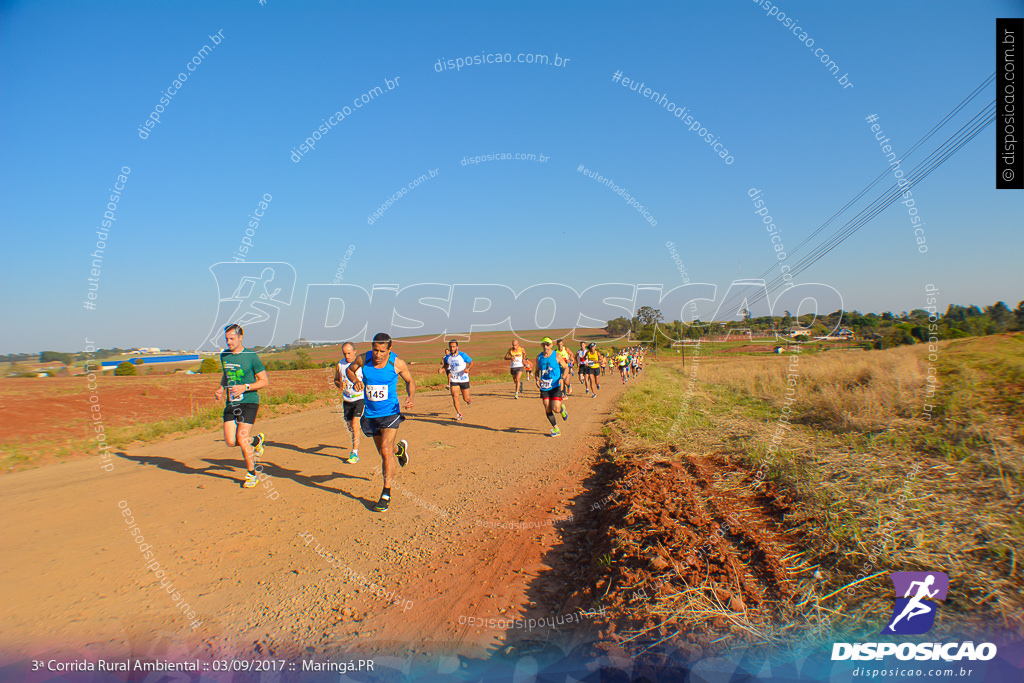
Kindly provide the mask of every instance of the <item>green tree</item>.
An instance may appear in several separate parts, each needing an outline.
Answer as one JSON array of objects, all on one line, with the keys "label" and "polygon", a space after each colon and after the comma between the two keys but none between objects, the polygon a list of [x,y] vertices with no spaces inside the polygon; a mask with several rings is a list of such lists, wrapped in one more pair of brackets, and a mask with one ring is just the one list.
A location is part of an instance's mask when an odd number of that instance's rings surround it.
[{"label": "green tree", "polygon": [[203,374],[214,373],[218,373],[222,371],[221,366],[217,359],[210,357],[208,357],[203,359],[199,368],[199,373]]},{"label": "green tree", "polygon": [[137,370],[135,365],[127,360],[118,365],[114,372],[114,376],[132,376],[137,375]]},{"label": "green tree", "polygon": [[39,362],[44,363],[60,362],[66,364],[70,364],[72,360],[70,354],[52,351],[45,351],[40,353]]},{"label": "green tree", "polygon": [[1014,322],[1014,313],[1001,301],[997,301],[994,305],[986,307],[985,311],[992,323],[996,332],[1002,332]]},{"label": "green tree", "polygon": [[298,360],[294,364],[296,369],[310,369],[320,367],[317,363],[312,360],[308,352],[308,351],[301,349],[297,351]]},{"label": "green tree", "polygon": [[611,336],[616,337],[624,336],[630,329],[630,319],[621,316],[613,320],[608,321],[605,328],[606,332]]},{"label": "green tree", "polygon": [[660,310],[654,309],[648,306],[642,306],[636,313],[635,317],[632,320],[632,327],[635,339],[640,340],[653,340],[655,327],[657,323],[663,320],[663,315]]},{"label": "green tree", "polygon": [[648,306],[642,306],[637,312],[637,318],[639,323],[644,326],[653,325],[663,320],[663,315],[660,310],[654,309]]}]

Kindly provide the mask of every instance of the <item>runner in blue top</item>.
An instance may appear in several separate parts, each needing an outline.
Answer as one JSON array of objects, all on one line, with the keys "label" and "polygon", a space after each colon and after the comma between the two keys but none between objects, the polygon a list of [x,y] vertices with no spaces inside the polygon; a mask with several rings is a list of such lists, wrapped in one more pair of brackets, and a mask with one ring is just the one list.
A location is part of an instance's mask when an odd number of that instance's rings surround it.
[{"label": "runner in blue top", "polygon": [[543,352],[537,357],[535,377],[541,396],[547,418],[552,426],[551,437],[560,436],[560,431],[556,424],[555,412],[560,412],[563,420],[567,420],[568,414],[561,402],[562,396],[561,379],[566,378],[571,378],[568,367],[563,356],[552,350],[552,340],[548,337],[544,337],[542,341]]},{"label": "runner in blue top", "polygon": [[445,357],[442,362],[449,376],[449,385],[453,403],[456,413],[455,420],[462,420],[463,416],[459,410],[457,399],[458,391],[461,389],[463,399],[466,404],[471,406],[469,374],[468,374],[474,360],[465,353],[458,350],[458,341],[449,341],[449,352]]},{"label": "runner in blue top", "polygon": [[[400,375],[406,383],[407,398],[404,405],[407,409],[412,407],[415,391],[415,385],[406,363],[391,352],[392,340],[388,333],[377,333],[373,339],[371,351],[357,357],[346,369],[346,375],[356,391],[364,392],[365,407],[361,421],[362,432],[373,439],[382,459],[384,486],[380,499],[373,509],[379,512],[387,511],[391,497],[391,487],[396,471],[396,462],[403,467],[409,462],[408,443],[404,438],[396,444],[395,439],[399,424],[406,418],[401,414],[397,393],[397,379]],[[362,380],[356,373],[362,367]]]}]

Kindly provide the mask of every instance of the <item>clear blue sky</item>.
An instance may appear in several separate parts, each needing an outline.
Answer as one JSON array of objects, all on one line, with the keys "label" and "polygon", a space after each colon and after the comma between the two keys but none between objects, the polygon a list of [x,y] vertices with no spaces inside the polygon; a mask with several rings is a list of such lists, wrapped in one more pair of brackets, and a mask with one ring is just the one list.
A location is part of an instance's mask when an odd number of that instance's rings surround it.
[{"label": "clear blue sky", "polygon": [[[291,263],[299,278],[293,303],[282,312],[276,342],[297,338],[307,283],[330,283],[350,243],[356,246],[344,272],[345,284],[500,283],[518,290],[535,283],[562,282],[579,290],[604,282],[681,284],[664,242],[675,242],[692,281],[716,283],[723,294],[741,267],[744,278],[756,276],[776,262],[772,245],[746,193],[760,188],[786,246],[791,248],[885,168],[886,162],[864,118],[874,113],[898,152],[906,149],[994,70],[994,18],[1021,15],[1020,2],[783,2],[780,10],[797,20],[855,86],[843,89],[808,47],[756,2],[470,2],[340,3],[248,0],[212,3],[56,2],[6,3],[0,16],[0,112],[3,317],[0,351],[81,350],[85,336],[101,345],[196,348],[214,322],[218,296],[210,265],[232,259],[261,195],[272,195],[246,260]],[[928,254],[918,254],[906,208],[894,205],[796,280],[828,283],[843,294],[846,309],[903,311],[923,306],[926,282],[942,288],[941,304],[1016,304],[1024,295],[1023,194],[995,189],[992,126],[913,190],[926,229]],[[712,148],[662,107],[611,80],[619,70],[689,108],[736,159],[727,167]],[[121,166],[131,169],[108,236],[93,310],[84,310],[96,233]],[[395,76],[400,86],[347,115],[297,164],[289,156],[328,116]],[[436,72],[437,60],[505,52],[559,55],[567,65],[485,64]],[[224,38],[187,77],[146,140],[137,132],[178,74],[218,30]],[[576,171],[580,163],[628,188],[658,222],[655,227],[609,189]],[[439,175],[397,200],[371,228],[366,220],[389,196],[430,169]],[[508,160],[463,167],[461,158],[497,152],[544,154],[547,162]],[[970,113],[995,96],[992,85]]]}]

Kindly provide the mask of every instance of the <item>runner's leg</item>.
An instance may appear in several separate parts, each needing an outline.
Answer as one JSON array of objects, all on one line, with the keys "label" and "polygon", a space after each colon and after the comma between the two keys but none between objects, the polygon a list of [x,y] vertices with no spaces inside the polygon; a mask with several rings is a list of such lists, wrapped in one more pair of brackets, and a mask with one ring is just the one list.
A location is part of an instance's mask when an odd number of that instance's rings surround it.
[{"label": "runner's leg", "polygon": [[453,406],[457,415],[461,414],[459,410],[457,398],[459,389],[460,388],[450,383],[450,390]]},{"label": "runner's leg", "polygon": [[545,414],[551,425],[552,429],[556,428],[556,418],[553,412],[553,402],[558,399],[545,398],[542,399],[545,410]]},{"label": "runner's leg", "polygon": [[357,452],[359,447],[360,439],[360,432],[359,423],[361,415],[353,415],[352,419],[347,424],[352,437],[352,451]]},{"label": "runner's leg", "polygon": [[237,446],[236,435],[237,437],[237,426],[238,424],[235,420],[232,419],[224,421],[223,425],[225,441],[229,447],[233,447]]},{"label": "runner's leg", "polygon": [[237,442],[242,452],[246,466],[247,472],[253,472],[255,467],[252,444],[252,439],[250,435],[252,425],[245,423],[239,423],[237,426]]},{"label": "runner's leg", "polygon": [[398,465],[396,457],[396,439],[397,429],[391,428],[392,429],[385,428],[380,430],[380,434],[374,436],[374,440],[378,451],[382,457],[382,468],[384,480],[384,488],[388,490],[391,488]]}]

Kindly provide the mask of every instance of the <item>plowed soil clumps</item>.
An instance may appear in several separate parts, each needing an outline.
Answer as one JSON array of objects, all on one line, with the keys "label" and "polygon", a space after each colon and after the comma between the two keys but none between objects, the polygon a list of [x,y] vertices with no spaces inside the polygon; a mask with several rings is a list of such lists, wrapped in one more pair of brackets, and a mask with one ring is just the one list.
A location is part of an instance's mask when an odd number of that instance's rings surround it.
[{"label": "plowed soil clumps", "polygon": [[611,492],[592,506],[591,518],[572,532],[580,549],[577,602],[603,605],[606,617],[597,623],[601,640],[615,642],[632,654],[656,644],[678,649],[695,658],[745,642],[774,642],[781,626],[794,617],[801,576],[814,568],[801,564],[796,539],[785,532],[783,520],[791,504],[769,484],[758,485],[753,473],[717,456],[678,453],[672,448],[661,453],[635,453],[608,465]]}]

